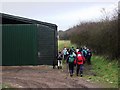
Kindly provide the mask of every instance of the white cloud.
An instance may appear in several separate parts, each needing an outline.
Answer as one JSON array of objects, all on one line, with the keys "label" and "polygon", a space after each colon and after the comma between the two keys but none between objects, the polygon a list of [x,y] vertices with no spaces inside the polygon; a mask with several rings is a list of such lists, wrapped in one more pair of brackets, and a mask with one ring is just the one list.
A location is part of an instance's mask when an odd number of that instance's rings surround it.
[{"label": "white cloud", "polygon": [[[109,14],[109,17],[111,15],[113,10],[115,7],[114,5],[109,5],[111,6],[102,7],[104,6],[97,7],[99,6],[94,6],[92,7],[79,10],[75,11],[68,12],[56,15],[57,16],[51,17],[51,21],[55,21],[60,23],[57,24],[61,24],[59,26],[61,25],[61,27],[59,27],[60,31],[61,29],[64,30],[68,29],[71,25],[71,27],[76,24],[82,21],[96,21],[102,18],[104,18],[103,15],[102,11],[101,13],[102,8],[105,8],[107,13]],[[67,25],[65,29],[65,26],[63,29],[62,26],[62,22],[64,22],[63,27],[64,25],[65,24],[66,25]],[[64,23],[69,23],[67,24]]]},{"label": "white cloud", "polygon": [[[85,1],[83,2],[77,3],[73,2],[75,3],[51,3],[37,3],[34,1],[35,3],[24,2],[20,3],[6,3],[6,1],[3,5],[3,12],[11,14],[28,18],[35,19],[41,21],[50,22],[48,23],[53,23],[57,24],[59,28],[57,29],[65,30],[77,24],[81,21],[87,21],[94,20],[94,21],[99,19],[103,16],[101,12],[102,8],[105,8],[108,13],[110,14],[113,9],[118,6],[116,0],[111,0],[107,3],[105,2],[105,3],[100,1],[92,3],[85,3]],[[112,1],[113,3],[109,2]],[[107,0],[103,0],[105,1],[106,1]]]},{"label": "white cloud", "polygon": [[120,1],[118,0],[83,0],[85,1],[81,0],[1,0],[1,2],[111,2]]}]

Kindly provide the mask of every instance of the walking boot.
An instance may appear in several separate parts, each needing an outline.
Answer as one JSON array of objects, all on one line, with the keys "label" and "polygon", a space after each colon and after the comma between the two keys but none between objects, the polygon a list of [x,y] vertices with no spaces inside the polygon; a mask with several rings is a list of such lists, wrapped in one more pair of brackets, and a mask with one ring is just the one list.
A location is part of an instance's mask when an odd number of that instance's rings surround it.
[{"label": "walking boot", "polygon": [[80,75],[82,78],[83,74],[83,71],[80,71]]},{"label": "walking boot", "polygon": [[70,74],[71,78],[73,75],[74,74]]}]

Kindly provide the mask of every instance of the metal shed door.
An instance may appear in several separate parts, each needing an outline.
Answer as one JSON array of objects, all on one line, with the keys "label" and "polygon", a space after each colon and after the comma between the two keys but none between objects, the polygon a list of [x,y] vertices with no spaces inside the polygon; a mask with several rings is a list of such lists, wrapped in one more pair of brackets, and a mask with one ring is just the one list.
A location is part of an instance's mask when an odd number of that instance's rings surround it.
[{"label": "metal shed door", "polygon": [[37,42],[36,38],[37,32],[36,34],[37,30],[37,26],[33,24],[4,24],[2,27],[2,58],[3,62],[2,60],[2,65],[14,65],[12,66],[21,65],[36,65],[37,63]]},{"label": "metal shed door", "polygon": [[55,47],[56,49],[55,44],[55,33],[54,29],[52,29],[48,27],[43,25],[39,25],[38,28],[38,62],[41,66],[42,64],[45,65],[53,65],[53,61],[55,58]]}]

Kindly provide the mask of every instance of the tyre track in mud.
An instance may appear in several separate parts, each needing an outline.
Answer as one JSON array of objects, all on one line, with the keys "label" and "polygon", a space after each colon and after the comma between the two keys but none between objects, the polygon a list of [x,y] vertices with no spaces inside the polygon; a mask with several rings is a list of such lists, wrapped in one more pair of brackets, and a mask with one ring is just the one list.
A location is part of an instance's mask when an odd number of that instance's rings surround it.
[{"label": "tyre track in mud", "polygon": [[79,84],[78,85],[76,81],[68,81],[67,83],[62,81],[63,80],[61,80],[54,78],[47,78],[43,81],[45,82],[41,82],[37,80],[34,78],[36,81],[32,80],[27,80],[22,78],[18,78],[14,77],[16,78],[12,77],[13,78],[9,77],[4,77],[3,80],[3,82],[8,83],[8,82],[13,84],[13,87],[24,88],[52,88],[54,85],[49,84],[49,82],[53,82],[57,84],[58,86],[57,87],[61,88],[59,87],[66,88],[87,88],[87,87]]},{"label": "tyre track in mud", "polygon": [[[74,80],[74,78],[71,78],[71,77],[67,76],[65,74],[64,75],[62,75],[63,78],[60,78],[59,76],[56,76],[56,77],[49,77],[49,76],[46,76],[46,80],[48,80],[49,82],[52,82],[54,80],[54,83],[60,84],[59,85],[62,85],[63,87],[68,87],[68,88],[88,88],[86,86],[80,84],[78,84],[76,80]],[[59,74],[59,73],[58,73]],[[51,75],[52,75],[52,74]],[[47,82],[47,81],[46,82]]]},{"label": "tyre track in mud", "polygon": [[[33,80],[29,80],[17,78],[4,77],[6,78],[2,80],[7,83],[7,82],[11,83],[12,81],[13,87],[17,88],[15,87],[19,88],[21,87],[22,88],[49,88],[49,86],[44,83],[41,83]],[[8,80],[9,80],[9,81],[8,82]],[[16,85],[18,86],[15,86]]]}]

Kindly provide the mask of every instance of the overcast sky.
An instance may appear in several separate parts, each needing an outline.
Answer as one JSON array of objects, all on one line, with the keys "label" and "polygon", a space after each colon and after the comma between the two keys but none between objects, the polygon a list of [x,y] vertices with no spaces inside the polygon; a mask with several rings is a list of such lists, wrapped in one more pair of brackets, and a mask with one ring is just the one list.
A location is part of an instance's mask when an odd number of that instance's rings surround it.
[{"label": "overcast sky", "polygon": [[20,2],[20,0],[16,2],[13,0],[8,0],[10,2],[7,2],[7,0],[3,0],[2,1],[2,9],[0,9],[0,13],[1,12],[14,15],[28,18],[46,22],[53,23],[58,25],[58,30],[66,30],[75,25],[81,22],[82,21],[96,21],[103,17],[103,14],[101,12],[102,8],[106,8],[105,9],[109,14],[109,16],[111,12],[112,14],[113,9],[118,7],[118,1],[120,0],[113,0],[105,1],[105,0],[100,2],[100,1],[88,2],[88,1],[83,2],[79,2],[74,0],[72,0],[72,2],[67,1],[57,2],[52,1],[50,2],[46,1],[46,2],[39,1],[38,3],[36,0],[32,0],[32,2],[29,1],[25,2],[21,0]]}]

